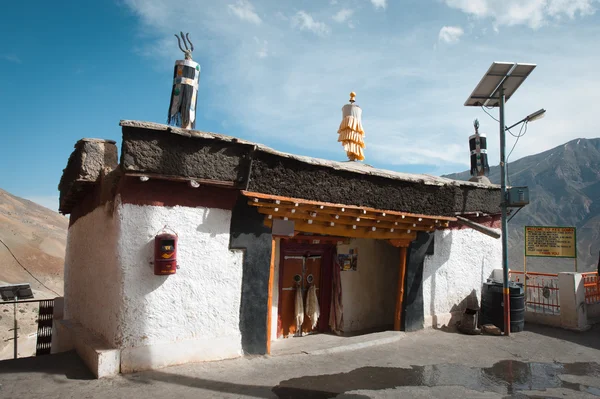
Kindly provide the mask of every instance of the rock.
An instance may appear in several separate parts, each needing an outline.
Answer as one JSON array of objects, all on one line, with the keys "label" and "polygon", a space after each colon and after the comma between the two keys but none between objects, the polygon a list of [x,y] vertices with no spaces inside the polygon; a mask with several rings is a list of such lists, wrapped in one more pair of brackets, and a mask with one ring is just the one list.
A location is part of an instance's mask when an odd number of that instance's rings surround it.
[{"label": "rock", "polygon": [[502,335],[502,331],[496,326],[491,324],[487,324],[482,326],[482,329],[485,334],[494,335],[498,335],[496,336]]}]

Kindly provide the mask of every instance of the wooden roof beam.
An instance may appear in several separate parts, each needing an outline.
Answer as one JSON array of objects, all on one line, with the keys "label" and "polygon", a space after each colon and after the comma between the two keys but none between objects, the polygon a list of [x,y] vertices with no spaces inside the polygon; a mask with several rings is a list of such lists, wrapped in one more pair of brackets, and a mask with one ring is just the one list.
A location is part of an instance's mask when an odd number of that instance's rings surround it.
[{"label": "wooden roof beam", "polygon": [[[305,222],[295,222],[294,229],[299,232],[338,236],[356,238],[377,239],[388,240],[392,239],[401,240],[408,240],[413,241],[416,237],[416,232],[407,233],[397,232],[392,233],[379,230],[374,231],[367,228],[356,226],[356,229],[351,226],[335,226],[325,225],[318,222],[309,223]],[[272,227],[272,219],[265,218],[264,224],[269,227]]]},{"label": "wooden roof beam", "polygon": [[327,214],[333,217],[357,217],[366,220],[376,220],[385,221],[393,223],[405,223],[412,224],[433,225],[437,227],[448,227],[449,220],[439,219],[435,216],[431,217],[407,217],[403,215],[390,214],[382,211],[378,213],[372,212],[365,213],[354,209],[338,208],[325,207],[321,208],[313,205],[308,205],[300,204],[297,206],[287,203],[279,203],[259,201],[257,202],[251,201],[247,204],[259,208],[278,209],[274,212],[288,212],[292,213],[305,212],[315,212],[318,214]]},{"label": "wooden roof beam", "polygon": [[338,209],[344,208],[346,210],[357,210],[361,212],[365,212],[383,213],[391,215],[398,215],[408,217],[435,219],[441,220],[454,221],[457,219],[449,216],[436,216],[420,214],[415,214],[403,212],[377,209],[368,207],[364,207],[323,202],[301,199],[271,195],[246,191],[242,191],[242,194],[253,199],[259,199],[275,201],[280,201],[280,203],[288,202],[296,204],[311,205],[335,208]]},{"label": "wooden roof beam", "polygon": [[335,225],[353,225],[379,229],[392,232],[405,230],[424,231],[433,231],[437,226],[430,224],[393,223],[393,222],[378,222],[374,220],[367,220],[351,217],[341,217],[338,219],[326,214],[321,215],[314,212],[304,212],[306,211],[291,213],[286,210],[278,211],[274,211],[274,208],[258,208],[259,213],[272,216],[281,219],[304,221],[311,220],[332,223]]}]

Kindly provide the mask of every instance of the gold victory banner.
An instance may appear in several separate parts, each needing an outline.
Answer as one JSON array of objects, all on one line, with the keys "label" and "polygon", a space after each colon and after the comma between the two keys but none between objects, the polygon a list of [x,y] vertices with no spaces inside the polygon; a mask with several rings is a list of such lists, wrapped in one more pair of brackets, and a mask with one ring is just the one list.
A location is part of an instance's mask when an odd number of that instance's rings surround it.
[{"label": "gold victory banner", "polygon": [[577,258],[576,241],[576,227],[570,227],[534,226],[525,226],[525,256],[541,257]]}]

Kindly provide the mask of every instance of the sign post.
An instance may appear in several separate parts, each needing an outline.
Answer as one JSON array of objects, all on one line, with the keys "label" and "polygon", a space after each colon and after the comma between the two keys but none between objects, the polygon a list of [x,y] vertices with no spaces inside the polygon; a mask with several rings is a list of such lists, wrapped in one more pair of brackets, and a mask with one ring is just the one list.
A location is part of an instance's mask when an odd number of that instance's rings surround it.
[{"label": "sign post", "polygon": [[575,273],[577,270],[576,227],[542,226],[525,226],[525,240],[524,263],[524,285],[525,297],[527,301],[527,257],[544,257],[575,258]]},{"label": "sign post", "polygon": [[576,227],[543,226],[525,226],[525,256],[536,257],[575,258],[575,270],[577,273],[577,256]]},{"label": "sign post", "polygon": [[576,258],[576,227],[533,226],[525,226],[525,252],[526,256],[537,257],[548,257],[571,258]]}]

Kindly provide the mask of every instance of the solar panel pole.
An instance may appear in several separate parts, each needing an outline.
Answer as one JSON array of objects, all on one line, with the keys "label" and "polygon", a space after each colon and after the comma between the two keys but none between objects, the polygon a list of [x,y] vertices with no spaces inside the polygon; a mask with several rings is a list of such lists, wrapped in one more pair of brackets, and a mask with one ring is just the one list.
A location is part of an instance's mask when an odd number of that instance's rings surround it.
[{"label": "solar panel pole", "polygon": [[508,285],[508,246],[507,213],[506,177],[505,146],[506,148],[505,131],[505,117],[504,113],[505,103],[505,97],[503,84],[498,88],[499,100],[499,114],[500,136],[500,152],[501,186],[501,209],[502,239],[502,257],[503,279],[504,317],[504,332],[505,336],[510,336],[510,295]]}]

